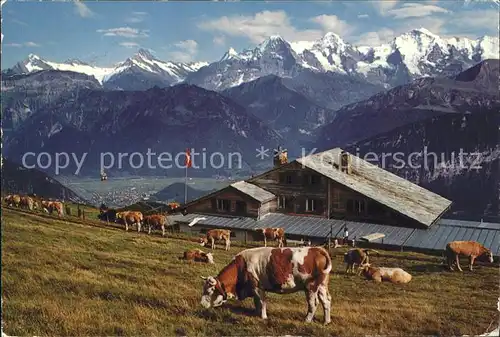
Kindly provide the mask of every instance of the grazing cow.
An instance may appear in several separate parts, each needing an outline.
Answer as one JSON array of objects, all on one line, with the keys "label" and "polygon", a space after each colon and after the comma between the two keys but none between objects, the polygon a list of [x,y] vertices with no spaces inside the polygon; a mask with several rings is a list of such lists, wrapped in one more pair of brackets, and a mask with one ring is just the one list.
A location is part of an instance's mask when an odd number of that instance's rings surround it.
[{"label": "grazing cow", "polygon": [[55,211],[57,211],[58,216],[60,217],[64,215],[63,208],[63,203],[58,201],[49,201],[43,200],[41,203],[43,208],[45,212],[51,214]]},{"label": "grazing cow", "polygon": [[[354,273],[354,269],[355,265],[358,265],[358,271],[360,271],[361,265],[369,263],[369,251],[372,249],[365,249],[355,248],[350,250],[344,254],[344,262],[347,266],[346,271],[347,274],[351,272]],[[378,254],[379,254],[379,252],[374,250],[371,250]]]},{"label": "grazing cow", "polygon": [[169,225],[168,218],[164,215],[157,214],[155,215],[149,215],[144,217],[144,224],[148,226],[148,234],[152,234],[151,233],[152,228],[161,228],[162,230],[162,236],[165,236],[165,227]]},{"label": "grazing cow", "polygon": [[102,221],[111,222],[116,222],[116,218],[117,210],[115,209],[109,209],[101,211],[103,212],[99,214],[96,217]]},{"label": "grazing cow", "polygon": [[126,231],[128,231],[128,227],[130,223],[130,225],[137,224],[137,231],[140,232],[141,230],[141,224],[144,218],[142,213],[138,211],[125,211],[121,212],[117,212],[116,214],[116,218],[115,222],[124,222]]},{"label": "grazing cow", "polygon": [[183,257],[179,259],[189,260],[188,261],[202,262],[207,263],[214,264],[213,254],[211,253],[206,253],[199,249],[194,249],[186,251],[185,250]]},{"label": "grazing cow", "polygon": [[20,206],[23,208],[25,208],[31,211],[35,210],[37,207],[36,203],[35,203],[34,199],[29,196],[22,196],[20,202]]},{"label": "grazing cow", "polygon": [[4,200],[8,206],[13,207],[11,206],[20,207],[21,202],[21,198],[19,195],[15,194],[13,195],[9,195],[4,198]]},{"label": "grazing cow", "polygon": [[201,246],[206,246],[210,241],[212,251],[213,250],[215,249],[215,241],[222,241],[222,239],[225,243],[225,250],[229,250],[230,248],[230,236],[231,232],[230,230],[220,229],[215,229],[207,231],[206,237],[204,237],[200,238],[200,242]]},{"label": "grazing cow", "polygon": [[370,266],[370,264],[366,263],[361,266],[361,270],[366,278],[374,281],[378,283],[384,281],[388,281],[397,284],[403,283],[407,283],[411,281],[412,277],[409,273],[400,268],[375,267]]},{"label": "grazing cow", "polygon": [[278,241],[278,247],[282,247],[286,245],[285,232],[283,228],[262,228],[260,229],[254,229],[257,231],[262,233],[264,238],[264,246],[267,247],[267,240],[271,240]]},{"label": "grazing cow", "polygon": [[459,263],[459,256],[465,256],[469,258],[469,270],[472,271],[474,262],[476,258],[482,259],[487,261],[493,264],[493,256],[492,252],[481,244],[477,242],[473,241],[454,241],[447,244],[445,250],[445,255],[448,267],[453,272],[453,264],[457,263],[456,264],[459,271],[463,271]]},{"label": "grazing cow", "polygon": [[236,255],[230,263],[222,269],[218,276],[202,277],[205,281],[201,301],[201,305],[206,308],[221,306],[229,298],[235,297],[240,301],[253,296],[256,309],[262,319],[267,319],[266,304],[266,292],[281,294],[287,294],[305,290],[308,307],[306,322],[312,322],[319,301],[322,305],[324,312],[324,324],[330,323],[331,297],[328,290],[329,274],[332,268],[331,259],[327,251],[320,247],[286,248],[261,247],[245,250]]}]

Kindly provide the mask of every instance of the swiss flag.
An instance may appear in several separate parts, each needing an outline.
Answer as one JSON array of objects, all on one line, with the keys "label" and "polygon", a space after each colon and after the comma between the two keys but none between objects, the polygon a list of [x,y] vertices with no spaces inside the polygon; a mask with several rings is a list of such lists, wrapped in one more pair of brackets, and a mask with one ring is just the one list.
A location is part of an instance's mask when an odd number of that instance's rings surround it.
[{"label": "swiss flag", "polygon": [[188,148],[187,150],[186,148],[186,152],[185,156],[186,154],[185,164],[186,168],[188,168],[192,167],[192,162],[191,158],[190,149]]}]

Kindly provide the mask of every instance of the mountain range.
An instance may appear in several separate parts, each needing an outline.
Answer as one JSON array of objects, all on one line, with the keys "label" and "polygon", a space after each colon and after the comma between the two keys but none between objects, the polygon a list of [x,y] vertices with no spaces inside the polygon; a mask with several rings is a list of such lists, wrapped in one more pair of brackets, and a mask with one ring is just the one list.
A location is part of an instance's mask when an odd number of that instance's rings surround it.
[{"label": "mountain range", "polygon": [[498,58],[499,50],[498,38],[486,36],[474,40],[464,37],[442,38],[421,27],[405,33],[384,44],[375,47],[355,46],[345,41],[335,33],[328,33],[322,38],[316,41],[289,42],[279,36],[271,36],[256,47],[237,52],[231,48],[216,62],[181,63],[159,60],[148,51],[143,49],[123,62],[111,67],[97,67],[75,59],[60,63],[45,60],[36,55],[29,55],[27,59],[18,63],[12,68],[5,71],[5,75],[24,74],[42,70],[61,70],[78,72],[93,76],[106,88],[126,90],[144,90],[155,86],[164,87],[180,83],[184,81],[207,89],[220,91],[268,75],[276,75],[282,77],[294,77],[306,70],[318,73],[332,73],[362,80],[372,84],[381,85],[387,88],[407,83],[415,78],[443,75],[453,75],[472,66],[479,61],[490,58]]}]

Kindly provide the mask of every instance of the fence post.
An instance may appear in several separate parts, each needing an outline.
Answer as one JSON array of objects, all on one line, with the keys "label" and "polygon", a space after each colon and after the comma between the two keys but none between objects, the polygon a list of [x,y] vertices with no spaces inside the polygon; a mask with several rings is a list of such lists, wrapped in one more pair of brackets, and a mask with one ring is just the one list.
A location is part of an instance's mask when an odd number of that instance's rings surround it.
[{"label": "fence post", "polygon": [[86,211],[82,210],[82,219],[86,220],[85,219],[85,212]]},{"label": "fence post", "polygon": [[81,218],[82,214],[82,209],[81,211],[79,204],[78,207],[77,211],[78,215],[78,218]]},{"label": "fence post", "polygon": [[71,214],[71,208],[69,206],[65,206],[66,213],[69,217]]}]

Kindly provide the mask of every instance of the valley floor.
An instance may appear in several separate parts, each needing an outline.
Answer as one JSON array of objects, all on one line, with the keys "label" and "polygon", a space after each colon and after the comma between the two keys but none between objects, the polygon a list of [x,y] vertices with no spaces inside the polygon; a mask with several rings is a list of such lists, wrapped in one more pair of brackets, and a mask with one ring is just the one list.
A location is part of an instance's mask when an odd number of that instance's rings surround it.
[{"label": "valley floor", "polygon": [[242,302],[234,301],[222,308],[205,310],[199,305],[202,283],[200,276],[215,275],[243,247],[234,245],[231,251],[215,250],[216,266],[183,262],[178,259],[185,249],[199,247],[195,242],[178,238],[163,238],[157,234],[149,236],[93,223],[87,224],[16,211],[3,208],[2,213],[2,287],[3,330],[8,335],[87,335],[92,336],[115,335],[311,335],[320,336],[333,335],[348,336],[374,334],[393,335],[448,335],[481,334],[495,328],[499,318],[497,309],[498,291],[498,271],[496,267],[477,266],[474,272],[453,273],[444,271],[439,257],[410,253],[382,252],[381,256],[374,255],[371,262],[376,265],[399,266],[410,272],[415,277],[408,285],[376,284],[365,280],[360,276],[345,276],[342,260],[344,249],[333,252],[334,272],[331,276],[330,289],[332,297],[332,324],[326,328],[322,324],[322,309],[318,308],[315,323],[304,324],[306,305],[304,294],[280,295],[270,294],[268,308],[269,321],[265,322],[253,315],[253,301],[249,299]]}]

